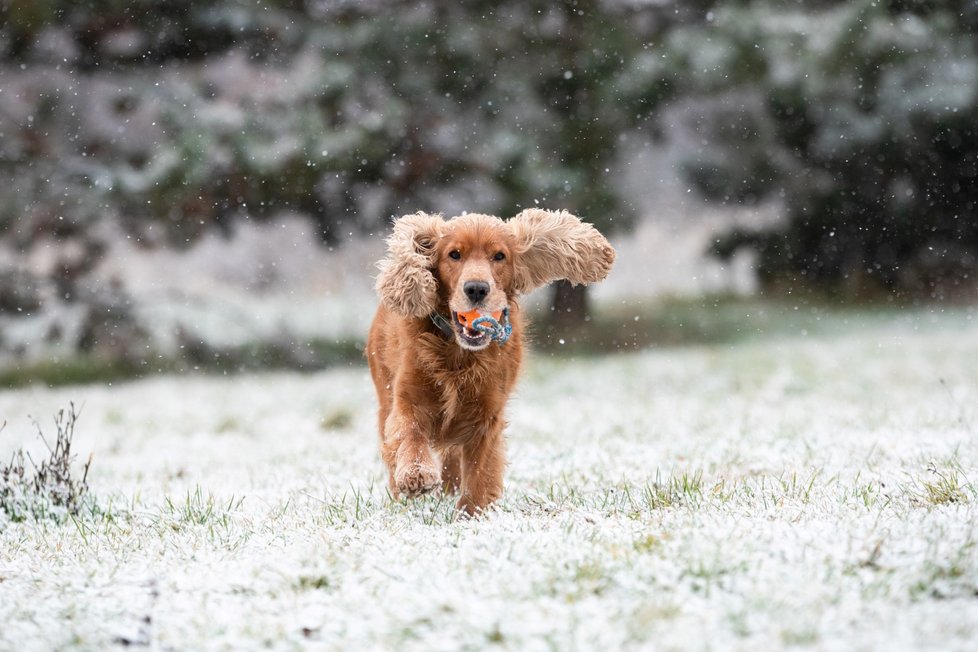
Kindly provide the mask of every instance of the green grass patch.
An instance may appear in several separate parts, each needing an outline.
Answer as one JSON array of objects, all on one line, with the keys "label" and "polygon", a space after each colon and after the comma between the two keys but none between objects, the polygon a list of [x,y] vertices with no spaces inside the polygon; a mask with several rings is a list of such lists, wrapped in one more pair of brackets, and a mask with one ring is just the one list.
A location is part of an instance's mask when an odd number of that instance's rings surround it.
[{"label": "green grass patch", "polygon": [[81,354],[67,358],[26,362],[16,361],[0,366],[0,387],[14,388],[35,385],[51,387],[138,379],[167,374],[200,373],[222,374],[226,375],[267,370],[292,370],[313,372],[344,365],[363,364],[363,341],[351,340],[318,340],[294,343],[252,343],[238,347],[217,348],[201,346],[185,349],[176,355],[152,354],[141,360],[133,360]]},{"label": "green grass patch", "polygon": [[[8,388],[24,387],[32,385],[59,386],[89,383],[104,383],[119,379],[140,377],[151,374],[147,365],[120,360],[109,359],[86,355],[80,355],[69,359],[47,360],[26,363],[16,362],[0,368],[0,386]],[[160,366],[153,365],[159,372],[172,371],[172,363]]]},{"label": "green grass patch", "polygon": [[341,406],[333,409],[323,415],[319,426],[326,431],[343,430],[348,428],[353,424],[354,413],[350,408]]},{"label": "green grass patch", "polygon": [[[841,303],[819,295],[745,298],[723,295],[692,299],[628,300],[596,306],[592,317],[576,327],[557,327],[550,322],[545,306],[529,310],[531,346],[547,354],[575,356],[626,352],[655,347],[732,344],[772,337],[800,337],[826,335],[871,328],[898,318],[913,326],[926,323],[940,313],[944,323],[978,321],[978,310],[965,306],[888,302]],[[339,340],[288,341],[283,339],[231,347],[214,347],[199,343],[184,346],[177,355],[149,354],[141,361],[80,355],[62,359],[0,364],[0,386],[12,388],[33,385],[57,386],[107,382],[177,373],[209,373],[230,374],[270,370],[318,371],[343,365],[363,365],[364,341],[352,338]]]},{"label": "green grass patch", "polygon": [[639,299],[601,305],[588,320],[576,327],[556,327],[548,318],[547,308],[539,308],[531,314],[534,347],[553,354],[565,353],[570,355],[626,352],[653,347],[730,344],[771,337],[816,336],[866,328],[899,318],[915,323],[924,321],[937,313],[954,313],[969,321],[976,319],[974,307],[889,301],[865,302],[842,302],[818,295],[807,295],[803,297],[782,296],[775,298],[717,295],[691,299],[670,298],[659,300]]},{"label": "green grass patch", "polygon": [[330,582],[328,577],[316,574],[318,575],[303,575],[299,576],[296,582],[296,588],[301,591],[318,590],[330,589]]}]

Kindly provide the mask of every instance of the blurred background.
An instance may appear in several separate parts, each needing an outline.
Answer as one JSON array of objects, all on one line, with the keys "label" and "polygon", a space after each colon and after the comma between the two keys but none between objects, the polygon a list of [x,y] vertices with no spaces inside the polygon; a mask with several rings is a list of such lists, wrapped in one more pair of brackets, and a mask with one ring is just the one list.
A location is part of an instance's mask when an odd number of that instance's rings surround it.
[{"label": "blurred background", "polygon": [[854,321],[845,315],[897,315],[916,310],[972,309],[978,269],[978,1],[882,0],[785,2],[680,0],[467,1],[295,0],[236,1],[0,0],[0,385],[77,382],[187,370],[312,369],[357,363],[374,306],[373,276],[392,217],[421,210],[453,215],[467,210],[509,216],[528,206],[571,209],[611,237],[621,257],[608,282],[586,289],[558,284],[531,297],[539,351],[612,352],[665,344],[712,343]]}]

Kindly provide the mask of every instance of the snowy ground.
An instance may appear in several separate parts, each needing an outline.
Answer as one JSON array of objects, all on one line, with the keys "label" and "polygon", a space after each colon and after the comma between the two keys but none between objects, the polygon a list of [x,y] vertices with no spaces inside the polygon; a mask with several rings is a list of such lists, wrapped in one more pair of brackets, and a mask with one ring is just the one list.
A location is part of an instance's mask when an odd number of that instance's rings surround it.
[{"label": "snowy ground", "polygon": [[510,409],[508,490],[497,510],[479,521],[453,522],[450,499],[433,497],[409,504],[389,502],[375,445],[373,395],[365,367],[306,376],[282,374],[229,378],[163,378],[116,385],[0,392],[0,416],[9,422],[0,439],[1,458],[23,443],[37,450],[26,414],[49,424],[49,415],[72,400],[84,405],[75,446],[80,455],[94,451],[90,482],[101,511],[62,525],[0,523],[0,650],[102,649],[133,644],[158,649],[298,649],[374,650],[768,649],[794,646],[837,650],[974,649],[978,646],[978,432],[978,314],[963,310],[934,319],[922,312],[892,323],[871,319],[842,334],[757,340],[732,346],[662,350],[600,359],[532,360]]}]

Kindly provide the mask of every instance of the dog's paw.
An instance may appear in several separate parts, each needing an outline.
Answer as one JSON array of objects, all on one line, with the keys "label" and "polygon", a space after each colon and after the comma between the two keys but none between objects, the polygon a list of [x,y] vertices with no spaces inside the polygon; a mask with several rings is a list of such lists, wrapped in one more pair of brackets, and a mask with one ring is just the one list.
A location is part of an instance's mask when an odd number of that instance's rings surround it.
[{"label": "dog's paw", "polygon": [[456,518],[461,520],[482,517],[490,505],[480,505],[469,496],[463,494],[458,500],[456,504]]},{"label": "dog's paw", "polygon": [[418,463],[413,463],[397,470],[395,474],[395,484],[399,495],[410,498],[416,497],[433,491],[442,485],[440,470],[434,465],[425,465]]}]

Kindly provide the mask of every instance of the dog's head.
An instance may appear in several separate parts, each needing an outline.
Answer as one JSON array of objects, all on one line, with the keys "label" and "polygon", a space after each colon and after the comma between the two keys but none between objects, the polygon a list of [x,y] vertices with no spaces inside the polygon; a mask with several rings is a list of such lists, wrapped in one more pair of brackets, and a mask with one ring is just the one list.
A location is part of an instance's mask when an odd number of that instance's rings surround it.
[{"label": "dog's head", "polygon": [[439,312],[448,317],[454,328],[457,343],[468,350],[481,350],[491,343],[490,335],[466,328],[457,315],[474,310],[497,312],[505,308],[520,295],[558,279],[566,279],[576,284],[600,281],[606,277],[614,261],[615,251],[598,231],[569,213],[529,208],[507,221],[488,215],[467,214],[445,221],[442,217],[419,213],[402,217],[395,222],[393,233],[388,240],[388,255],[380,264],[377,290],[383,304],[392,311],[405,317],[423,317]]}]

